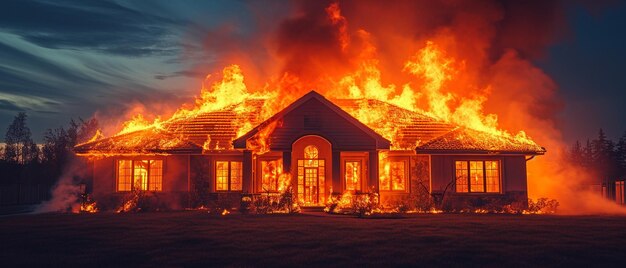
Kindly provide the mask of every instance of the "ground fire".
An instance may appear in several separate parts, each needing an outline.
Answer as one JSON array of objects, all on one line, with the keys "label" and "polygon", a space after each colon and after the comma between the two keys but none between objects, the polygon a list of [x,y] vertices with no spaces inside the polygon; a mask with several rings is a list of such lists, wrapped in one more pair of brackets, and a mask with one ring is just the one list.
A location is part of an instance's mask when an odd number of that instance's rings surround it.
[{"label": "ground fire", "polygon": [[[506,188],[519,182],[505,181],[505,176],[520,176],[521,209],[528,207],[526,188],[532,197],[546,196],[561,199],[552,181],[561,181],[559,155],[530,161],[528,185],[526,181],[526,162],[547,152],[526,133],[538,139],[542,145],[562,147],[558,133],[549,119],[535,112],[537,105],[553,101],[554,86],[548,77],[514,51],[505,51],[495,62],[486,55],[489,39],[473,19],[454,13],[456,24],[440,28],[417,40],[408,41],[395,33],[385,36],[384,31],[351,25],[338,3],[331,3],[315,14],[317,5],[305,6],[303,12],[281,26],[278,40],[281,45],[295,47],[281,52],[276,61],[283,63],[282,71],[261,82],[253,81],[255,88],[250,88],[245,73],[249,71],[236,63],[223,67],[221,73],[209,75],[193,105],[185,105],[170,115],[136,114],[108,138],[99,133],[92,140],[76,147],[79,155],[99,159],[115,159],[116,191],[162,191],[165,168],[173,169],[172,156],[187,155],[187,191],[193,187],[191,157],[209,155],[212,174],[201,180],[221,199],[233,192],[294,198],[294,202],[286,206],[290,211],[294,206],[325,206],[332,211],[357,207],[371,211],[399,211],[400,204],[371,207],[383,200],[395,200],[397,193],[420,198],[418,192],[423,191],[435,205],[419,211],[441,212],[443,201],[451,195],[463,196],[462,192],[480,192],[490,199],[507,193]],[[315,100],[327,106],[334,116],[353,122],[349,129],[368,134],[376,146],[335,152],[336,141],[329,142],[332,148],[312,138],[309,146],[298,149],[298,139],[290,140],[291,149],[279,148],[279,135],[294,125],[285,116],[299,105],[307,106],[305,100]],[[304,44],[300,36],[293,31],[299,22],[329,33],[331,41],[314,56],[302,55],[303,51],[315,52],[318,44]],[[453,154],[450,179],[435,187],[431,179],[422,179],[418,173],[433,173],[435,157],[443,157]],[[302,128],[323,139],[326,119],[320,111],[302,115]],[[458,211],[488,212],[494,209],[473,206]],[[397,49],[389,50],[387,37],[397,42]],[[465,53],[466,40],[472,40],[475,46]],[[511,175],[514,160],[521,175]],[[128,200],[117,211],[128,211]],[[295,59],[304,61],[296,68],[293,64]],[[330,58],[336,53],[343,63]],[[228,214],[231,207],[224,207],[222,215]],[[517,200],[506,204],[510,210]],[[296,149],[304,152],[296,156]],[[280,198],[269,202],[280,203]]]}]

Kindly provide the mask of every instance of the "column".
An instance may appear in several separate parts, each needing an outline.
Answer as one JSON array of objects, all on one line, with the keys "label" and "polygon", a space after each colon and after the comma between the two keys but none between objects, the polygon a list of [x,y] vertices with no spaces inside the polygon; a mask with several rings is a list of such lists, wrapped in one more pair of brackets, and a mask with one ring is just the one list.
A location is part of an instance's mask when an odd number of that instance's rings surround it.
[{"label": "column", "polygon": [[372,150],[368,152],[369,158],[369,168],[368,166],[369,174],[369,179],[368,184],[370,191],[372,188],[374,192],[379,192],[379,160],[378,151],[376,150]]},{"label": "column", "polygon": [[337,151],[333,150],[332,153],[332,187],[333,193],[341,194],[343,190],[342,188],[341,177],[341,166],[340,151]]},{"label": "column", "polygon": [[243,193],[252,193],[252,176],[253,167],[252,158],[252,151],[248,150],[244,150],[243,153],[243,161],[242,166],[243,172],[242,176],[243,178],[243,182],[242,189]]}]

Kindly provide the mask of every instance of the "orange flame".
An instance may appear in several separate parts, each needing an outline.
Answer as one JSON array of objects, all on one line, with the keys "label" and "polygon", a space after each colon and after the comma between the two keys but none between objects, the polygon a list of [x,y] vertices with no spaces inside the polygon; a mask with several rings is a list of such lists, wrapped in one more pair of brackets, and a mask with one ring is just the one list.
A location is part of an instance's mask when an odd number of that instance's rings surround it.
[{"label": "orange flame", "polygon": [[[234,106],[239,114],[251,109],[245,102],[251,99],[265,99],[260,115],[260,123],[308,91],[314,89],[333,99],[373,99],[393,104],[410,112],[418,112],[458,127],[478,130],[476,138],[481,139],[487,135],[496,137],[503,143],[513,142],[537,146],[535,142],[521,129],[525,129],[544,144],[559,148],[563,146],[559,132],[551,121],[532,114],[535,104],[554,98],[554,85],[550,78],[513,50],[502,53],[494,64],[487,56],[495,22],[503,12],[495,7],[488,7],[484,17],[467,16],[465,11],[454,17],[453,24],[425,33],[418,38],[410,39],[405,34],[398,36],[391,33],[403,25],[371,25],[369,29],[359,28],[351,33],[345,13],[337,2],[323,8],[324,27],[332,29],[338,50],[331,53],[299,47],[295,43],[292,50],[313,52],[307,54],[307,62],[295,61],[298,68],[285,68],[261,83],[260,89],[248,90],[240,65],[229,65],[222,70],[221,80],[210,83],[215,76],[208,75],[192,108],[180,108],[170,119],[162,120],[158,117],[152,122],[145,119],[150,116],[138,114],[124,124],[118,135],[148,128],[160,129],[167,123]],[[529,189],[531,194],[550,195],[560,194],[559,184],[578,175],[555,157],[549,161],[539,160],[529,162]],[[401,135],[397,125],[389,121],[389,110],[365,105],[354,107],[342,107],[353,116],[392,142],[392,149],[414,149],[416,144],[400,144]],[[258,153],[268,152],[270,143],[268,137],[280,122],[267,122],[248,147]],[[237,137],[245,134],[257,124],[246,120],[237,131]],[[389,167],[385,160],[385,154],[381,154],[381,179],[386,181]],[[204,150],[230,148],[230,144],[219,144],[210,149],[211,136],[206,139]],[[394,61],[386,61],[378,55],[392,56]],[[277,58],[276,62],[287,64],[288,59]],[[474,42],[470,45],[462,44],[468,40]],[[464,25],[478,21],[477,25]]]}]

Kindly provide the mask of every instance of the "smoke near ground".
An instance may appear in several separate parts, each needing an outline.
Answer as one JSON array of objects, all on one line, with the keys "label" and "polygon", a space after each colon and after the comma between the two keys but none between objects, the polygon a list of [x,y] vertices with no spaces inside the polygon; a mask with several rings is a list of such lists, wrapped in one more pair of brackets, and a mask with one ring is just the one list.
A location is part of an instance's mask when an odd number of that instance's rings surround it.
[{"label": "smoke near ground", "polygon": [[75,160],[68,165],[60,178],[51,191],[51,199],[42,203],[33,213],[58,212],[78,213],[81,209],[82,197],[85,192],[84,184],[81,189],[81,184],[85,182],[81,179],[85,177],[87,170],[87,165],[84,163],[77,163],[82,160]]}]

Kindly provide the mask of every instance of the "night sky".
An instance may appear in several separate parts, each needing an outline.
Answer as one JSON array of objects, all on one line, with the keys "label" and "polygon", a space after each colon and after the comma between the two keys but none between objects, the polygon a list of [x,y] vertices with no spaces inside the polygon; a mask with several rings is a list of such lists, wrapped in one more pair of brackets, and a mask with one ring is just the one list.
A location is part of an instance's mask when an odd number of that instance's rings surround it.
[{"label": "night sky", "polygon": [[[14,115],[23,110],[29,115],[29,125],[37,142],[41,142],[44,130],[66,125],[70,118],[88,118],[95,114],[111,117],[120,116],[136,103],[155,103],[161,100],[179,104],[190,101],[199,91],[200,85],[207,72],[217,70],[232,62],[223,62],[221,55],[230,53],[227,47],[206,48],[207,38],[222,38],[219,31],[227,25],[235,25],[231,31],[240,41],[272,27],[260,28],[258,19],[261,15],[263,24],[277,24],[294,10],[293,3],[230,1],[190,1],[182,4],[178,1],[135,1],[130,3],[119,1],[10,1],[2,1],[0,9],[0,132],[3,136]],[[617,2],[597,7],[569,2],[561,6],[566,17],[564,29],[534,62],[557,83],[563,107],[558,114],[557,122],[567,142],[595,137],[599,128],[604,128],[609,138],[616,139],[626,131],[626,84],[624,73],[626,38],[626,2]],[[266,58],[265,50],[259,50],[253,57]]]}]

